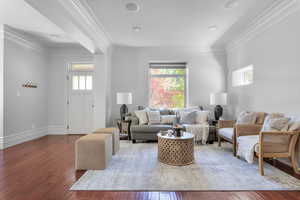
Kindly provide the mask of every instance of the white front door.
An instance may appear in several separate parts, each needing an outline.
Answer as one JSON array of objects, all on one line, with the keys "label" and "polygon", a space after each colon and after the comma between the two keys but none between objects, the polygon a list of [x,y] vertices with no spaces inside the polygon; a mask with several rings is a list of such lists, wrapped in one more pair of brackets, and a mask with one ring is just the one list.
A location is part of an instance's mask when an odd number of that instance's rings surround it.
[{"label": "white front door", "polygon": [[93,72],[87,71],[70,71],[69,74],[69,88],[68,111],[68,134],[82,134],[91,133],[93,129],[93,115],[94,110],[93,85]]}]

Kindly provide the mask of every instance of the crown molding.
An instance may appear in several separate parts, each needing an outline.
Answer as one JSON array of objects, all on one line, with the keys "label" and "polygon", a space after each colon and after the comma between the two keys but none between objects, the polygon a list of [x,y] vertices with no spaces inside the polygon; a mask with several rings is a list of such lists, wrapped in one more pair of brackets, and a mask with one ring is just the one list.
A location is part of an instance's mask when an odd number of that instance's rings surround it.
[{"label": "crown molding", "polygon": [[167,46],[169,45],[163,46],[131,46],[119,44],[112,44],[111,47],[114,48],[130,48],[143,49],[147,50],[148,49],[170,49],[192,49],[201,55],[226,55],[226,51],[224,48],[220,47],[215,47],[197,46],[171,46],[173,45]]},{"label": "crown molding", "polygon": [[3,40],[4,38],[4,25],[2,24],[0,24],[0,40]]},{"label": "crown molding", "polygon": [[0,30],[0,32],[2,32],[4,33],[0,35],[3,35],[4,39],[7,39],[19,45],[29,49],[34,50],[40,53],[44,53],[46,50],[46,49],[37,43],[29,40],[13,29],[6,25],[5,26],[4,24],[3,29]]},{"label": "crown molding", "polygon": [[69,13],[73,18],[80,26],[83,30],[85,34],[89,36],[96,44],[96,45],[101,51],[106,52],[108,47],[110,46],[112,42],[111,38],[106,31],[105,31],[103,26],[99,21],[92,10],[89,6],[87,2],[83,0],[59,0],[59,2]]},{"label": "crown molding", "polygon": [[252,20],[244,31],[243,31],[235,38],[227,43],[226,48],[227,53],[228,53],[237,48],[241,45],[244,44],[259,34],[267,30],[274,25],[277,24],[295,12],[299,10],[300,6],[299,5],[299,0],[277,0],[272,4],[259,15]]}]

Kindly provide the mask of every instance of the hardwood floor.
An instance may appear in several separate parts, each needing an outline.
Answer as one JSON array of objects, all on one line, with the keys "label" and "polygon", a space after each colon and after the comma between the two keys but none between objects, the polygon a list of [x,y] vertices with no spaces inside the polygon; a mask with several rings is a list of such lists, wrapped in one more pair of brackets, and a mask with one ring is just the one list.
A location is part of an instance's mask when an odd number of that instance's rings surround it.
[{"label": "hardwood floor", "polygon": [[199,200],[197,199],[210,200],[277,200],[281,199],[286,200],[293,200],[300,199],[300,191],[247,191],[229,192],[225,191],[185,192],[132,192],[128,191],[120,192],[106,191],[108,192],[96,191],[69,191],[69,188],[85,171],[75,172],[74,167],[74,141],[81,136],[65,136],[48,136],[12,147],[0,152],[0,200],[85,200],[89,199],[94,200],[102,200],[106,199],[113,200],[170,200]]}]

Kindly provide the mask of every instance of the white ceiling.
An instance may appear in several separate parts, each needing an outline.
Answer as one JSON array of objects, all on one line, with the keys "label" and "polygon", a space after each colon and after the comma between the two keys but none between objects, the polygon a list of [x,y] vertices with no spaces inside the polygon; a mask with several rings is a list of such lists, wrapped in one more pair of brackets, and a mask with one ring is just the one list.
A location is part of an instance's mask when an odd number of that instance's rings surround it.
[{"label": "white ceiling", "polygon": [[63,30],[49,20],[38,12],[38,11],[34,9],[23,0],[0,0],[0,24],[6,24],[12,27],[17,29],[30,37],[35,38],[37,41],[47,45],[51,45],[57,43],[73,43],[75,42],[66,35]]},{"label": "white ceiling", "polygon": [[[229,38],[227,33],[230,33],[230,37],[234,36],[245,27],[250,20],[268,7],[272,3],[277,0],[239,0],[238,6],[227,10],[224,5],[229,0],[80,0],[86,3],[94,13],[97,19],[104,27],[105,31],[109,34],[112,39],[113,43],[132,46],[189,46],[212,47],[221,47]],[[124,6],[128,2],[136,2],[141,8],[139,12],[135,13],[126,11]],[[132,30],[132,26],[141,26],[142,29],[139,33]],[[212,31],[207,28],[210,26],[217,26],[217,30]]]}]

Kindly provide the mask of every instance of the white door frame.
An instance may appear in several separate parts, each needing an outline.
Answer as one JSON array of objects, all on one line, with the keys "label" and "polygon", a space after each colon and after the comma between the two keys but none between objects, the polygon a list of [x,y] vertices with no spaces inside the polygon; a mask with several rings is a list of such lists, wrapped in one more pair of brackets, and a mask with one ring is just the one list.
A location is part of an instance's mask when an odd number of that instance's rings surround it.
[{"label": "white door frame", "polygon": [[[66,67],[66,80],[65,89],[67,93],[65,103],[66,108],[65,111],[66,112],[65,115],[66,116],[65,123],[66,134],[70,134],[69,123],[70,125],[70,109],[69,105],[70,99],[70,95],[71,79],[70,81],[71,66],[74,64],[94,64],[94,62],[90,60],[86,60],[88,61],[70,62],[68,63]],[[94,78],[95,69],[93,72],[93,87],[92,94],[94,99],[94,90],[95,76]],[[92,128],[94,128],[93,126]]]}]

